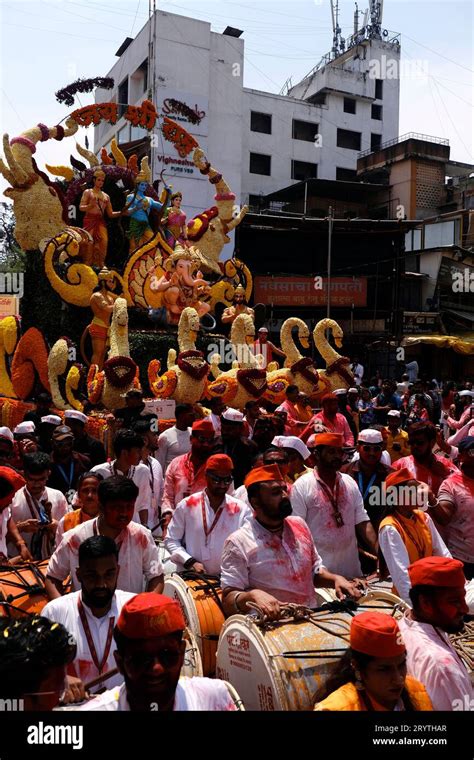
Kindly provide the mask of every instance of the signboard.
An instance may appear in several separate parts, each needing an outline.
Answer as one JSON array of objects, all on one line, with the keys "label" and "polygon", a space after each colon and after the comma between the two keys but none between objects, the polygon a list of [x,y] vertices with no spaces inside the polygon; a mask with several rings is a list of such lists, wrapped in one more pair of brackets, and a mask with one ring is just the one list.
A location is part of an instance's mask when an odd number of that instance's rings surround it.
[{"label": "signboard", "polygon": [[[327,304],[327,279],[322,277],[290,276],[286,277],[256,276],[254,280],[254,303],[260,303],[271,304],[275,306],[323,306]],[[335,277],[331,279],[330,292],[330,301],[332,306],[365,307],[367,303],[367,278],[353,278]]]},{"label": "signboard", "polygon": [[436,312],[404,312],[403,317],[403,334],[423,334],[437,332],[438,326],[439,314]]},{"label": "signboard", "polygon": [[[196,139],[200,146],[206,153],[209,119],[208,115],[209,107],[209,101],[205,97],[182,91],[166,88],[157,93],[156,107],[159,114],[167,117],[179,124]],[[163,168],[166,176],[207,180],[194,165],[192,159],[192,152],[184,158],[179,156],[174,147],[158,133],[157,141],[154,146],[155,156],[155,173],[159,174]]]},{"label": "signboard", "polygon": [[152,400],[145,401],[145,408],[142,414],[152,414],[156,415],[158,419],[171,419],[175,418],[175,410],[176,402],[173,400],[166,400],[154,399]]},{"label": "signboard", "polygon": [[3,294],[0,298],[0,319],[10,316],[17,316],[19,313],[19,298],[16,296],[7,295],[3,296]]},{"label": "signboard", "polygon": [[469,280],[474,279],[474,268],[463,262],[459,262],[446,257],[442,257],[438,277],[438,285],[441,286],[447,290],[453,292],[453,284],[458,280]]}]

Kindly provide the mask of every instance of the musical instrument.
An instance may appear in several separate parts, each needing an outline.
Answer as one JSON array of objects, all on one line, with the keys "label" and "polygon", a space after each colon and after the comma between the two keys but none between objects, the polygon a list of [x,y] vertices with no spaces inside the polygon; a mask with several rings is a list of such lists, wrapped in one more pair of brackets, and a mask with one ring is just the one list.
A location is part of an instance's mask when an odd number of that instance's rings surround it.
[{"label": "musical instrument", "polygon": [[243,702],[239,696],[237,692],[231,683],[224,681],[225,684],[229,692],[233,702],[236,707],[237,711],[245,711],[245,708]]},{"label": "musical instrument", "polygon": [[181,670],[181,676],[195,677],[196,676],[203,676],[203,669],[201,656],[196,638],[189,628],[186,628],[183,635],[186,645],[184,660]]},{"label": "musical instrument", "polygon": [[18,617],[24,614],[39,614],[48,601],[48,597],[45,588],[46,571],[49,559],[41,561],[9,566],[0,566],[0,616]]},{"label": "musical instrument", "polygon": [[197,641],[198,647],[202,660],[202,669],[204,676],[214,675],[216,666],[216,653],[219,636],[224,620],[224,615],[221,603],[221,591],[218,576],[202,575],[189,570],[178,574],[174,573],[166,577],[163,594],[177,600],[181,605],[187,626]]},{"label": "musical instrument", "polygon": [[324,684],[332,673],[335,666],[349,645],[350,623],[353,615],[372,609],[392,615],[399,616],[406,605],[395,596],[396,601],[385,596],[388,592],[370,592],[357,603],[350,600],[331,601],[315,611],[295,605],[282,605],[282,619],[268,622],[262,615],[234,615],[226,621],[220,634],[217,652],[217,677],[230,681],[237,690],[247,710],[267,711],[290,710],[312,710],[317,692]]}]

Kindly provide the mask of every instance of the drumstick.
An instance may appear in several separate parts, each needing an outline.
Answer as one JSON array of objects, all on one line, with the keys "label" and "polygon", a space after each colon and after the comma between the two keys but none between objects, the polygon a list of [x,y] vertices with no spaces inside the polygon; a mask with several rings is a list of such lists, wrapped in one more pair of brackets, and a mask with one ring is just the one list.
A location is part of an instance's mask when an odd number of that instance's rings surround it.
[{"label": "drumstick", "polygon": [[118,668],[114,668],[109,670],[105,673],[93,679],[85,684],[84,683],[84,687],[86,691],[99,685],[104,682],[111,677],[115,675],[119,672]]}]

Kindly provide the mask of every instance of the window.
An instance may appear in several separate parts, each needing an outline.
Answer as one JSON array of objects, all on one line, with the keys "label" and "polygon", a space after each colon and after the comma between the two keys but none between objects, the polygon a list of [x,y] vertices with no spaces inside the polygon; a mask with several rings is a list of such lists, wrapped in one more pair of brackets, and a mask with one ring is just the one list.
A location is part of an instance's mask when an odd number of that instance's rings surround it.
[{"label": "window", "polygon": [[258,195],[254,194],[250,194],[248,204],[251,209],[261,210],[264,206],[264,193]]},{"label": "window", "polygon": [[[405,234],[405,252],[413,251],[421,250],[421,229],[414,229]],[[407,264],[406,266],[406,271],[418,271],[416,268],[415,270],[411,264],[409,269]]]},{"label": "window", "polygon": [[383,137],[379,134],[372,133],[371,136],[371,149],[372,151],[376,151],[380,149],[381,143],[381,137]]},{"label": "window", "polygon": [[372,104],[371,111],[371,118],[375,120],[382,120],[382,113],[383,107],[380,105]]},{"label": "window", "polygon": [[318,132],[319,125],[315,123],[297,120],[293,118],[292,125],[292,139],[302,140],[310,142],[314,142],[315,139]]},{"label": "window", "polygon": [[352,169],[343,168],[337,167],[336,170],[336,180],[343,181],[357,181],[357,171]]},{"label": "window", "polygon": [[120,118],[125,112],[127,107],[128,101],[128,77],[119,85],[118,92],[118,114]]},{"label": "window", "polygon": [[455,244],[459,244],[460,220],[448,220],[450,221],[441,222],[434,224],[425,225],[425,237],[424,248],[431,248],[439,246],[447,246]]},{"label": "window", "polygon": [[296,180],[303,181],[310,178],[317,178],[317,164],[307,162],[292,160],[291,165],[291,178]]},{"label": "window", "polygon": [[149,135],[148,131],[144,128],[139,126],[131,126],[131,134],[130,138],[132,141],[140,139]]},{"label": "window", "polygon": [[307,102],[316,105],[326,105],[326,93],[322,92],[318,92],[311,96],[307,99]]},{"label": "window", "polygon": [[349,130],[337,129],[337,147],[360,151],[361,149],[361,133]]},{"label": "window", "polygon": [[383,96],[383,80],[379,79],[375,79],[375,98],[378,100],[382,100]]},{"label": "window", "polygon": [[260,154],[254,153],[250,153],[250,162],[249,169],[250,173],[271,176],[271,156]]},{"label": "window", "polygon": [[272,134],[272,116],[269,114],[251,111],[251,120],[250,129],[254,132],[258,132],[268,134]]},{"label": "window", "polygon": [[118,131],[117,138],[117,144],[121,144],[129,142],[130,138],[130,125],[126,124],[123,128]]},{"label": "window", "polygon": [[356,114],[356,100],[354,99],[345,97],[344,100],[344,104],[343,108],[344,112],[352,114]]}]

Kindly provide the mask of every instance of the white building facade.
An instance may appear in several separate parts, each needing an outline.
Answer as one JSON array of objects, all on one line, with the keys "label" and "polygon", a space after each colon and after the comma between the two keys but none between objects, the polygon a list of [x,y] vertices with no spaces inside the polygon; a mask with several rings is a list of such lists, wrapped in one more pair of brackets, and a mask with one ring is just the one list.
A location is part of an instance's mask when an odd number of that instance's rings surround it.
[{"label": "white building facade", "polygon": [[[159,113],[180,122],[196,139],[213,165],[221,172],[236,195],[237,203],[257,203],[259,197],[310,177],[347,180],[355,179],[358,153],[378,146],[398,136],[400,47],[397,40],[373,39],[363,30],[351,41],[347,51],[332,60],[327,57],[300,82],[279,95],[243,87],[244,40],[230,34],[212,32],[209,23],[158,10],[133,40],[127,40],[119,50],[120,56],[107,75],[115,79],[114,91],[97,90],[96,100],[138,105],[150,95]],[[164,178],[184,195],[182,208],[189,217],[213,205],[213,188],[192,164],[192,154],[181,159],[172,144],[165,141],[157,124],[152,140],[153,180],[164,170]],[[95,128],[95,152],[103,146],[108,148],[114,136],[120,145],[148,134],[141,127],[133,127],[121,117],[116,125],[102,124]],[[176,103],[185,103],[195,114],[194,123],[180,113]]]}]

